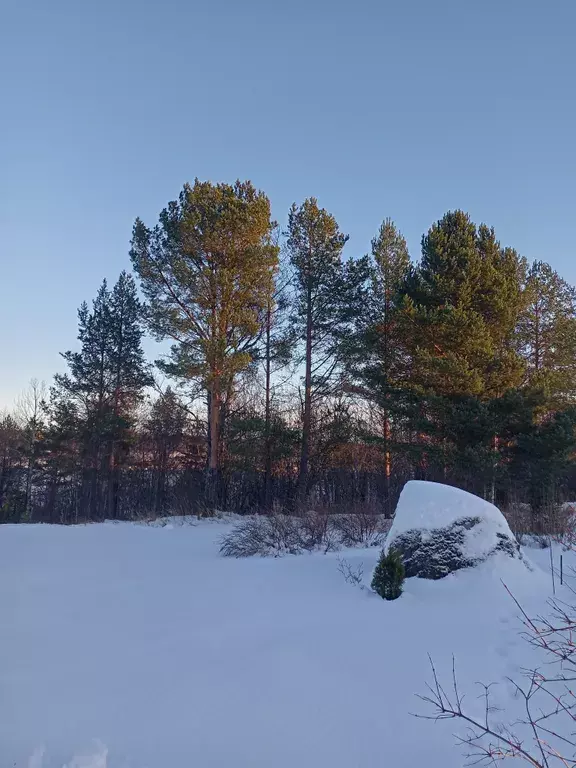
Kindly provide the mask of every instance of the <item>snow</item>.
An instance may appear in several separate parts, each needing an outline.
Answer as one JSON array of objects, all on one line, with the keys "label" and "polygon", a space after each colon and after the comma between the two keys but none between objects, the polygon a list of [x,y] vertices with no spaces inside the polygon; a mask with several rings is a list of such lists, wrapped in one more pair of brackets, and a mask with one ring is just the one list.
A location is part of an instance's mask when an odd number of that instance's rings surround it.
[{"label": "snow", "polygon": [[399,498],[394,520],[386,540],[386,549],[390,548],[397,537],[414,529],[430,532],[440,528],[445,528],[464,518],[476,517],[480,519],[480,524],[469,530],[464,531],[465,539],[462,549],[463,554],[470,559],[483,559],[499,544],[497,533],[501,533],[513,540],[513,535],[505,518],[498,508],[481,498],[455,487],[427,481],[408,481],[404,487]]},{"label": "snow", "polygon": [[[475,703],[475,680],[503,681],[528,663],[514,608],[501,583],[501,577],[528,610],[540,611],[549,594],[548,552],[533,554],[543,565],[530,572],[520,562],[499,554],[479,567],[455,573],[438,582],[409,579],[402,598],[390,603],[345,582],[338,570],[338,558],[345,557],[353,568],[363,565],[367,585],[379,553],[374,549],[274,558],[228,559],[218,555],[218,541],[230,522],[179,526],[172,523],[163,527],[128,524],[96,524],[82,527],[0,525],[0,766],[23,768],[284,768],[369,768],[394,767],[460,768],[464,759],[452,736],[458,725],[415,720],[409,713],[424,710],[416,697],[430,678],[427,653],[433,657],[441,675],[449,675],[454,652],[462,687]],[[444,524],[439,499],[431,494],[425,500],[436,524]],[[513,701],[510,686],[503,682],[496,703],[506,709]],[[462,493],[462,510],[476,515],[478,505],[468,508]],[[417,485],[409,484],[408,500]]]}]

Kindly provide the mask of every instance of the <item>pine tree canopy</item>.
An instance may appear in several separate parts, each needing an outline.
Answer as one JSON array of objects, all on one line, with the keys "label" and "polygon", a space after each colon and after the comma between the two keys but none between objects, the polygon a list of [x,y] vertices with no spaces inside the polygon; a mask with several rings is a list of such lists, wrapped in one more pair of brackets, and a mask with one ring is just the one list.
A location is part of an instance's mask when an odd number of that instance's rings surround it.
[{"label": "pine tree canopy", "polygon": [[81,347],[79,351],[69,351],[63,354],[70,372],[54,377],[57,387],[75,399],[88,412],[106,407],[121,408],[124,404],[128,407],[141,397],[144,388],[152,383],[152,378],[142,350],[142,311],[132,276],[123,271],[111,292],[104,280],[90,309],[85,301],[78,310],[78,337]]},{"label": "pine tree canopy", "polygon": [[521,383],[524,362],[515,350],[514,331],[523,300],[522,279],[525,267],[523,260],[511,249],[501,247],[493,231],[484,225],[477,228],[462,210],[446,214],[422,239],[422,260],[405,281],[402,322],[413,360],[411,376],[414,385],[423,391],[441,394],[470,394],[481,397],[493,397]]},{"label": "pine tree canopy", "polygon": [[150,328],[158,339],[174,340],[169,363],[164,365],[165,371],[185,379],[199,378],[207,388],[217,378],[223,391],[231,384],[236,374],[248,366],[262,327],[262,316],[271,293],[278,262],[278,247],[273,243],[272,234],[275,225],[270,216],[270,201],[248,181],[230,184],[213,184],[196,180],[193,186],[185,185],[178,199],[161,212],[158,224],[150,230],[138,219],[134,226],[130,256],[147,301],[147,315]]},{"label": "pine tree canopy", "polygon": [[525,307],[520,315],[516,336],[519,351],[526,362],[526,381],[531,387],[544,389],[553,404],[557,405],[571,400],[576,392],[576,291],[551,268],[549,264],[538,261],[533,264],[528,273],[525,286]]}]

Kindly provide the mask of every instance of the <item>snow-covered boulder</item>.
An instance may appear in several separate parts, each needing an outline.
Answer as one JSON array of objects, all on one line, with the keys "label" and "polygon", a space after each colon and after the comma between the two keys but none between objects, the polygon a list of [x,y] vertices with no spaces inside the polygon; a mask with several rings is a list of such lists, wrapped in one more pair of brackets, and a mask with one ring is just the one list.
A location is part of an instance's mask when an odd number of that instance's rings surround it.
[{"label": "snow-covered boulder", "polygon": [[454,571],[479,564],[498,552],[522,560],[520,548],[503,515],[495,506],[461,489],[437,483],[422,481],[409,481],[401,492],[393,523],[385,542],[385,549],[395,548],[403,557],[407,577],[417,576],[429,579],[439,579]]}]

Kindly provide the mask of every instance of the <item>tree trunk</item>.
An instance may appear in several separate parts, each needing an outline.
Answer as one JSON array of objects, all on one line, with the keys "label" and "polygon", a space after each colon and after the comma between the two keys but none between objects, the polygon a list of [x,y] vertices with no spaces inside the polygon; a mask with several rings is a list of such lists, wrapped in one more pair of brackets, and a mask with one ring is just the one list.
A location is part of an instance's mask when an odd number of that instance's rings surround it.
[{"label": "tree trunk", "polygon": [[210,442],[209,469],[212,471],[217,471],[219,466],[219,438],[220,416],[221,404],[218,383],[213,383],[212,388],[210,402]]},{"label": "tree trunk", "polygon": [[117,515],[118,487],[118,481],[116,465],[115,446],[114,440],[111,440],[108,464],[108,514],[111,519],[116,519]]},{"label": "tree trunk", "polygon": [[390,424],[388,412],[384,411],[383,431],[384,443],[384,489],[385,493],[384,508],[385,517],[391,517],[391,506],[390,491],[391,469],[390,438]]},{"label": "tree trunk", "polygon": [[490,497],[490,502],[495,505],[496,502],[496,477],[498,464],[499,450],[499,439],[497,435],[494,435],[493,439],[492,452],[492,465]]},{"label": "tree trunk", "polygon": [[[28,522],[31,522],[32,518],[31,511],[32,480],[33,460],[33,454],[31,454],[28,460],[26,480],[25,499],[25,512],[24,510],[25,517]],[[31,450],[33,451],[33,447]]]},{"label": "tree trunk", "polygon": [[312,305],[311,287],[309,287],[307,294],[307,315],[306,338],[305,369],[305,383],[303,425],[298,490],[298,506],[302,507],[306,500],[309,470],[310,440],[311,431],[312,389]]},{"label": "tree trunk", "polygon": [[156,515],[165,511],[165,488],[168,460],[168,449],[164,440],[159,450],[159,457],[155,471],[156,477],[154,486],[154,511]]},{"label": "tree trunk", "polygon": [[272,504],[272,462],[271,429],[271,305],[268,301],[266,320],[266,348],[265,371],[265,446],[264,491],[264,510],[270,513]]},{"label": "tree trunk", "polygon": [[206,499],[207,503],[211,509],[216,509],[218,502],[219,468],[220,444],[220,426],[221,402],[220,383],[214,375],[211,387],[209,401],[209,448],[208,467],[206,491]]},{"label": "tree trunk", "polygon": [[88,461],[87,504],[84,503],[86,519],[93,521],[103,519],[102,512],[98,507],[99,493],[99,473],[100,457],[96,435],[92,435],[90,439]]}]

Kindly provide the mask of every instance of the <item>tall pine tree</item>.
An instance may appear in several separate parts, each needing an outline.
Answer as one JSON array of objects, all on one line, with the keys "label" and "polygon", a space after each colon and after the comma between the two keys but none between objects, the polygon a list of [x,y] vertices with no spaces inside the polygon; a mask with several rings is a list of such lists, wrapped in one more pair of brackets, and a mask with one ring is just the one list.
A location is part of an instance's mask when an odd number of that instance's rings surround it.
[{"label": "tall pine tree", "polygon": [[516,336],[520,352],[526,362],[526,381],[530,386],[544,391],[551,407],[558,406],[572,399],[576,390],[576,290],[558,275],[549,264],[537,260],[531,267],[528,273],[525,290],[526,307],[519,317]]},{"label": "tall pine tree", "polygon": [[389,498],[391,470],[391,411],[394,407],[393,400],[406,376],[408,362],[399,319],[400,305],[400,290],[410,271],[410,259],[406,242],[389,217],[382,223],[377,237],[372,240],[372,281],[369,304],[370,314],[370,324],[367,329],[364,346],[368,362],[363,369],[363,377],[371,392],[376,394],[376,400],[382,412],[383,437],[385,461],[386,502]]},{"label": "tall pine tree", "polygon": [[169,361],[162,366],[167,373],[183,380],[200,382],[207,393],[209,450],[208,463],[211,494],[215,492],[222,451],[222,418],[226,404],[233,394],[236,377],[250,365],[263,330],[264,316],[273,290],[278,261],[278,248],[272,240],[274,223],[271,219],[269,199],[248,181],[229,184],[213,184],[196,180],[193,186],[186,185],[177,200],[170,203],[160,215],[159,223],[151,230],[137,219],[133,232],[131,258],[147,300],[149,325],[156,338],[173,340]]},{"label": "tall pine tree", "polygon": [[290,306],[289,297],[290,280],[284,271],[276,282],[275,291],[268,297],[264,317],[264,331],[260,354],[264,370],[264,478],[263,509],[270,512],[272,505],[272,475],[274,434],[274,397],[278,387],[273,384],[273,377],[291,364],[295,340],[293,328],[290,324],[288,314]]},{"label": "tall pine tree", "polygon": [[303,345],[304,389],[302,416],[302,434],[298,489],[298,504],[305,502],[308,485],[314,408],[320,399],[333,391],[334,376],[341,362],[340,353],[342,342],[360,305],[359,292],[366,279],[366,264],[365,260],[342,262],[342,251],[349,237],[341,232],[335,218],[324,209],[320,208],[315,198],[309,198],[299,207],[294,204],[289,213],[287,246],[294,271],[295,297],[293,321],[295,330]]},{"label": "tall pine tree", "polygon": [[106,511],[109,517],[116,517],[118,498],[117,464],[124,457],[128,447],[127,440],[135,406],[142,397],[144,390],[152,381],[142,350],[142,313],[133,278],[123,271],[111,292],[104,280],[90,309],[85,301],[78,311],[80,351],[67,351],[63,356],[68,365],[68,373],[55,375],[54,399],[62,401],[68,399],[74,403],[78,417],[79,435],[83,450],[84,479],[83,488],[84,504],[89,507],[91,519],[98,516],[97,508],[102,502],[98,493],[98,475],[105,465],[108,484]]},{"label": "tall pine tree", "polygon": [[414,384],[423,391],[443,395],[471,395],[487,398],[500,395],[521,382],[523,365],[514,348],[514,330],[523,301],[522,282],[524,263],[513,249],[502,248],[493,230],[483,225],[477,228],[466,213],[455,211],[447,214],[431,228],[422,241],[422,260],[406,282],[404,322],[406,335],[411,341],[413,362],[412,377]]}]

